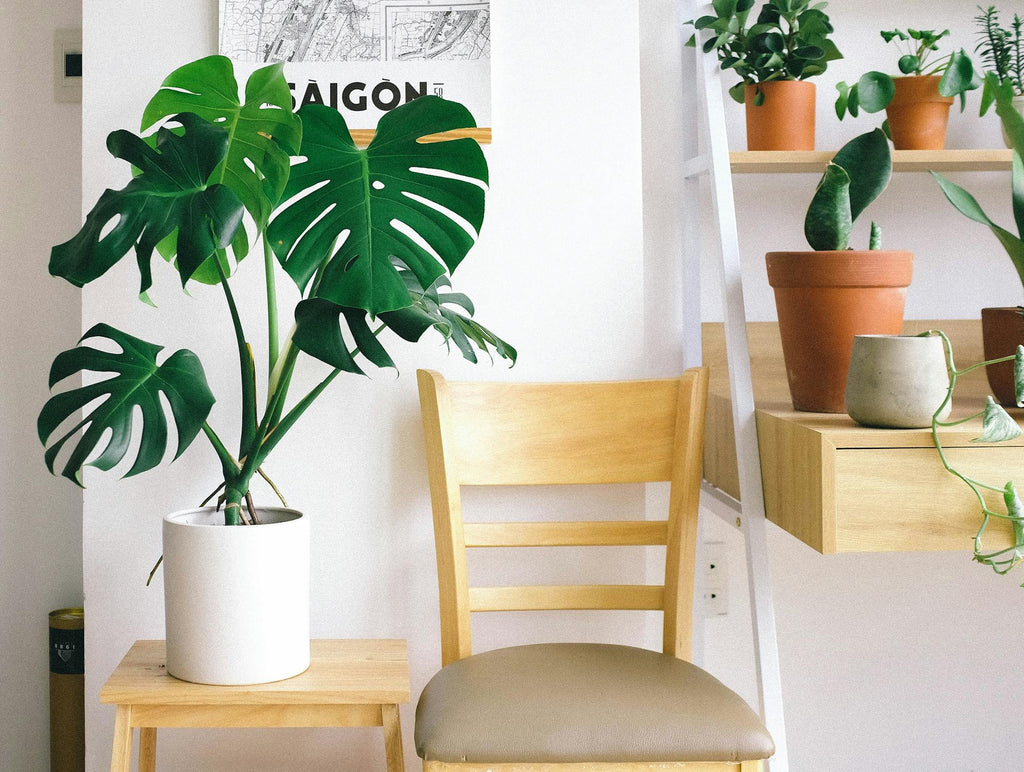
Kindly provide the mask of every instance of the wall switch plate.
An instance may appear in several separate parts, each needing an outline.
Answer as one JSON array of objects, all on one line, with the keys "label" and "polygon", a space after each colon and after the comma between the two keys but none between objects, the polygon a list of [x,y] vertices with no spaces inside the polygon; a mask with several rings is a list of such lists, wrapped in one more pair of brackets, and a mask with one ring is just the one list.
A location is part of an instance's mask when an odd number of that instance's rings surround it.
[{"label": "wall switch plate", "polygon": [[704,547],[704,588],[705,618],[728,615],[728,590],[729,584],[728,565],[726,553],[726,546],[724,542],[705,542]]},{"label": "wall switch plate", "polygon": [[82,102],[82,29],[56,29],[54,36],[54,97],[56,102]]}]

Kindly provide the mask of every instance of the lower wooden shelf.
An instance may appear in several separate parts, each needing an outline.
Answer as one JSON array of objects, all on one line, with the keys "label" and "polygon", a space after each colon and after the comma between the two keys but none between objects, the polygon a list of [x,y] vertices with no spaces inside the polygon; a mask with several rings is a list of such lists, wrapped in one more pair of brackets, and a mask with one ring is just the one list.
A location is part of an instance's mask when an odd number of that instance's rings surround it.
[{"label": "lower wooden shelf", "polygon": [[[748,326],[766,514],[770,520],[821,553],[920,550],[971,550],[981,519],[977,500],[968,486],[945,471],[935,450],[929,429],[896,430],[863,428],[846,415],[806,413],[791,409],[776,323],[752,323]],[[712,368],[705,456],[705,479],[728,494],[740,498],[722,324],[704,324],[704,361]],[[971,443],[981,430],[978,420],[941,434],[950,462],[979,479],[999,486],[1024,470],[1024,438],[997,445]],[[964,365],[981,360],[980,321],[907,321],[905,333],[940,328],[952,339],[958,364]],[[977,412],[988,392],[982,371],[959,381],[954,416]],[[985,534],[985,549],[1002,548],[1012,543],[1008,523],[992,522]],[[993,493],[990,503],[995,511],[1004,511],[999,494]]]}]

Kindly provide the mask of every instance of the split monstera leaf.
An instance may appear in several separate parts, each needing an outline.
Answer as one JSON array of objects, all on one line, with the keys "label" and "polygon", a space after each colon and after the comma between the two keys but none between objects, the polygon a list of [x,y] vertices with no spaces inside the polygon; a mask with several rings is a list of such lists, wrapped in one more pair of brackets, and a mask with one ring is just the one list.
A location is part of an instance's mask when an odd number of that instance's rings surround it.
[{"label": "split monstera leaf", "polygon": [[[215,398],[197,356],[184,349],[159,362],[161,348],[104,324],[91,328],[79,346],[58,356],[51,371],[51,388],[77,373],[96,381],[52,395],[37,421],[49,468],[80,484],[86,464],[109,470],[124,459],[134,434],[140,444],[128,475],[152,469],[165,455],[168,443],[167,412],[175,423],[178,456],[203,432],[220,458],[227,523],[241,522],[250,480],[285,434],[339,372],[363,373],[367,361],[378,368],[395,366],[385,347],[387,333],[414,342],[433,328],[473,363],[480,352],[515,362],[516,349],[474,320],[470,298],[450,290],[450,277],[477,240],[484,217],[488,172],[483,152],[473,138],[422,141],[424,137],[476,126],[465,106],[432,96],[420,97],[384,115],[368,148],[357,147],[340,112],[314,103],[294,112],[281,63],[265,67],[250,75],[241,101],[230,60],[214,55],[181,67],[169,76],[143,112],[142,131],[159,127],[145,137],[117,130],[108,137],[108,150],[131,166],[134,176],[121,190],[105,190],[76,236],[51,251],[50,272],[80,287],[97,280],[132,251],[140,273],[139,296],[145,300],[154,280],[154,253],[172,263],[184,288],[190,280],[222,286],[237,348],[241,397],[240,444],[232,453],[207,420]],[[230,282],[255,239],[263,243],[268,328],[267,403],[261,415],[256,399],[257,371]],[[314,389],[294,401],[287,398],[292,374],[301,353],[319,359],[334,368]],[[275,275],[278,264],[301,292],[292,333],[281,342]]]}]

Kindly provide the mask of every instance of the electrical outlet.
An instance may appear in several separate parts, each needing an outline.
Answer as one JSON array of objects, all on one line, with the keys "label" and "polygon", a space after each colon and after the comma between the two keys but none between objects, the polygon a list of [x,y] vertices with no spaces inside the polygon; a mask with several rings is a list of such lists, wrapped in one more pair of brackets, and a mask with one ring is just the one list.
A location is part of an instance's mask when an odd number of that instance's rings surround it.
[{"label": "electrical outlet", "polygon": [[705,542],[704,547],[705,568],[704,585],[705,617],[723,616],[728,614],[728,589],[729,583],[728,564],[724,542]]}]

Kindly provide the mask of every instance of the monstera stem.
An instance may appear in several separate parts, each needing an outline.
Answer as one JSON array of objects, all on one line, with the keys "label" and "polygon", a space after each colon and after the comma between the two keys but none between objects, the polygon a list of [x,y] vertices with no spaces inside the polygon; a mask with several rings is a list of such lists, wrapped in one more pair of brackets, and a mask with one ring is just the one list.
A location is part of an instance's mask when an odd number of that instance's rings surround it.
[{"label": "monstera stem", "polygon": [[279,353],[278,313],[277,303],[276,282],[274,270],[275,261],[273,252],[269,241],[264,234],[263,238],[265,277],[266,284],[268,327],[268,378],[272,378],[278,361]]}]

